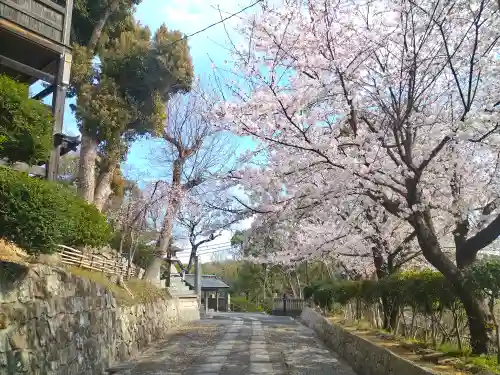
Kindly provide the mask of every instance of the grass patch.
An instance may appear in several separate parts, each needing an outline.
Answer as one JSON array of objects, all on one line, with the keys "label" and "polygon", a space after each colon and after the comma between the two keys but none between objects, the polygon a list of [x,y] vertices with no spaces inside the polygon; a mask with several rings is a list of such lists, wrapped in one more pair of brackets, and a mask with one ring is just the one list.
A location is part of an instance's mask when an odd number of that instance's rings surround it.
[{"label": "grass patch", "polygon": [[155,301],[159,299],[168,299],[171,297],[166,289],[161,289],[155,286],[149,282],[144,280],[136,279],[131,279],[126,282],[127,286],[133,294],[136,300],[140,300],[142,304],[143,303],[151,302]]},{"label": "grass patch", "polygon": [[6,240],[0,237],[0,261],[19,264],[23,265],[27,265],[30,258],[28,254],[23,250],[17,246],[13,243]]},{"label": "grass patch", "polygon": [[471,350],[469,347],[465,347],[460,350],[457,344],[447,343],[446,343],[439,345],[437,348],[438,351],[445,353],[450,356],[457,357],[469,357],[471,354]]},{"label": "grass patch", "polygon": [[500,366],[495,357],[491,356],[481,356],[477,357],[470,357],[469,359],[470,363],[471,363],[481,368],[486,369],[496,374],[500,374]]},{"label": "grass patch", "polygon": [[133,297],[123,288],[115,283],[112,282],[106,274],[85,269],[78,267],[68,267],[68,271],[74,275],[88,279],[102,286],[111,291],[120,305],[130,306],[131,305],[153,302],[159,299],[169,299],[170,297],[166,289],[161,289],[144,280],[135,279],[131,279],[125,282],[125,283],[132,293]]}]

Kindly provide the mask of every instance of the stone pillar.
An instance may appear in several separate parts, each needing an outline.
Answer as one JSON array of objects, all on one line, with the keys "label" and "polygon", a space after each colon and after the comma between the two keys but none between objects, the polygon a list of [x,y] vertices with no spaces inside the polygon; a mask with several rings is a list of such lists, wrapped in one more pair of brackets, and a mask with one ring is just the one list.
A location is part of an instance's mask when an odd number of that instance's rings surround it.
[{"label": "stone pillar", "polygon": [[205,313],[208,313],[208,298],[209,294],[206,290],[204,293],[205,301]]},{"label": "stone pillar", "polygon": [[179,275],[179,273],[176,268],[174,263],[172,262],[171,266],[170,267],[170,273],[171,277],[173,275]]},{"label": "stone pillar", "polygon": [[201,302],[201,276],[200,265],[198,256],[196,256],[195,259],[195,292],[199,301]]},{"label": "stone pillar", "polygon": [[226,299],[227,312],[228,311],[230,311],[230,294],[227,290]]}]

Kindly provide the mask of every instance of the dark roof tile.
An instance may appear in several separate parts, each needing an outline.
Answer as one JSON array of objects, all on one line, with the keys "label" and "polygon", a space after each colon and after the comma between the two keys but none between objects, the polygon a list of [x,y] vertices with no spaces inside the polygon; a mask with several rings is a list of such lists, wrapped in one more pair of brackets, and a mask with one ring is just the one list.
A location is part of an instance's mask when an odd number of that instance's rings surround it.
[{"label": "dark roof tile", "polygon": [[[201,289],[226,289],[230,287],[215,275],[201,275]],[[195,278],[195,274],[186,274],[184,278],[185,281],[189,286],[194,288]]]}]

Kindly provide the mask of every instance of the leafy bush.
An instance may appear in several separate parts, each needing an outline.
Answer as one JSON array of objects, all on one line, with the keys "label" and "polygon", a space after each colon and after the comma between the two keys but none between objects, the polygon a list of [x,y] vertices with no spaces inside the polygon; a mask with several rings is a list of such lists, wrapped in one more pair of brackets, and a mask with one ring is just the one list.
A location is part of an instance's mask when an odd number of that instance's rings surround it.
[{"label": "leafy bush", "polygon": [[[417,312],[429,314],[441,308],[452,309],[457,307],[460,302],[452,287],[445,279],[441,273],[428,270],[418,272],[402,272],[380,280],[365,280],[355,281],[343,280],[323,282],[310,285],[304,289],[305,299],[312,298],[321,308],[327,308],[335,302],[344,305],[358,299],[368,305],[378,301],[382,298],[386,298],[394,305],[407,306],[412,308]],[[475,292],[479,295],[496,299],[500,298],[500,260],[477,261],[467,270],[466,277]]]},{"label": "leafy bush", "polygon": [[371,304],[378,301],[382,298],[388,299],[393,304],[411,306],[423,312],[429,312],[436,308],[436,304],[440,304],[449,306],[457,299],[453,291],[440,273],[431,271],[425,271],[421,272],[407,272],[396,274],[390,277],[376,281],[374,280],[363,280],[357,281],[343,280],[327,282],[313,286],[307,292],[312,293],[312,297],[320,307],[327,307],[333,303],[338,303],[344,305],[352,301],[357,299],[367,304]]},{"label": "leafy bush", "polygon": [[29,99],[29,91],[27,85],[19,83],[4,75],[0,75],[0,158],[5,158],[12,162],[24,162],[32,165],[48,159],[52,141],[52,117],[50,112],[50,108],[39,101],[33,99]]},{"label": "leafy bush", "polygon": [[109,239],[110,231],[105,218],[96,208],[80,199],[70,190],[65,186],[43,180],[34,179],[25,174],[0,166],[0,236],[15,243],[31,253],[50,253],[56,250],[56,244],[62,244],[72,246],[79,246],[83,245],[94,246],[104,245]]},{"label": "leafy bush", "polygon": [[235,312],[269,312],[269,306],[259,305],[247,300],[244,296],[233,296],[235,297],[231,297],[231,303],[233,304],[233,308]]}]

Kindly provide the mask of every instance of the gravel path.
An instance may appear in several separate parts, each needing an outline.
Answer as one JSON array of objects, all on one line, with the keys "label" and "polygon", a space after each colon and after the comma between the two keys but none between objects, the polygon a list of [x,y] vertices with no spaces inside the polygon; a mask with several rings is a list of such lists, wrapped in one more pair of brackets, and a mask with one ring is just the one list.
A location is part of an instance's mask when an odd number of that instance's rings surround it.
[{"label": "gravel path", "polygon": [[218,313],[188,327],[183,327],[172,333],[168,339],[152,346],[132,361],[123,365],[124,370],[117,374],[130,375],[242,375],[248,374],[255,375],[355,375],[354,371],[320,342],[312,331],[288,317],[275,317],[258,314]]}]

